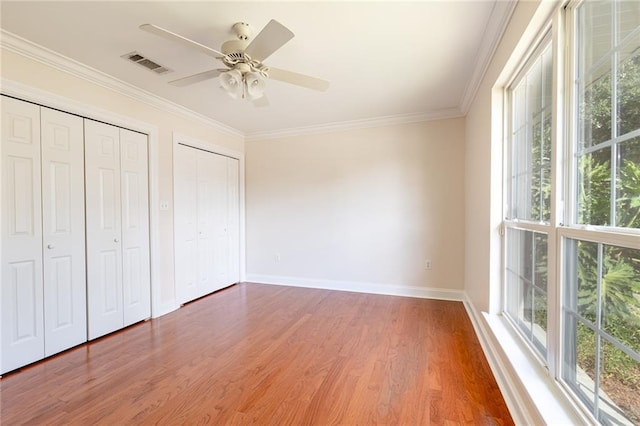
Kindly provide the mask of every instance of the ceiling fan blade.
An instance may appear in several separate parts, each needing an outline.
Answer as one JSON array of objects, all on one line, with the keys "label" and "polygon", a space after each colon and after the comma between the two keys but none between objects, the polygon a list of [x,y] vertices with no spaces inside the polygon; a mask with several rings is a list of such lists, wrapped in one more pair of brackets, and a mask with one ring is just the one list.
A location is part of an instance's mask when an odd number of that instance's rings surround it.
[{"label": "ceiling fan blade", "polygon": [[330,83],[328,81],[290,71],[269,67],[268,72],[267,72],[270,79],[278,80],[283,82],[319,91],[326,91],[328,88]]},{"label": "ceiling fan blade", "polygon": [[140,29],[169,40],[177,42],[190,47],[208,55],[217,58],[225,56],[224,54],[199,43],[167,30],[152,24],[144,24],[139,26]]},{"label": "ceiling fan blade", "polygon": [[249,44],[246,48],[244,52],[254,59],[262,61],[268,57],[294,37],[294,34],[284,26],[275,20],[271,20]]},{"label": "ceiling fan blade", "polygon": [[210,79],[214,78],[220,75],[223,70],[219,69],[214,69],[189,76],[182,78],[170,81],[169,84],[180,87],[189,85]]},{"label": "ceiling fan blade", "polygon": [[263,95],[263,96],[259,98],[252,101],[253,105],[256,107],[265,107],[269,105],[269,103],[268,99],[266,95]]}]

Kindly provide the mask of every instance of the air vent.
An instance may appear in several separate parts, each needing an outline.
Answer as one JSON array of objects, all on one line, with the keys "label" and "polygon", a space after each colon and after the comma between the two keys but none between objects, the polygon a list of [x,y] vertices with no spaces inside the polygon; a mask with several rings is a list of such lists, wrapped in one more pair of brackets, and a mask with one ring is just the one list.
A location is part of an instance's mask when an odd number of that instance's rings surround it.
[{"label": "air vent", "polygon": [[162,74],[173,71],[168,68],[161,65],[145,57],[141,54],[137,52],[132,52],[121,56],[123,58],[142,66],[147,69],[152,71],[158,74]]}]

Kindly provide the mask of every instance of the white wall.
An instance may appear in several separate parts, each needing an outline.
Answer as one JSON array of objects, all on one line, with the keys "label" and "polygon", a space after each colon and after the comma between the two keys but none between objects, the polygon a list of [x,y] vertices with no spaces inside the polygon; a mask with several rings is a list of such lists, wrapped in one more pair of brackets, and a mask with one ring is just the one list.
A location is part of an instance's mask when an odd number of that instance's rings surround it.
[{"label": "white wall", "polygon": [[[312,282],[329,288],[372,289],[371,285],[461,290],[463,286],[464,244],[463,220],[464,214],[463,184],[464,180],[464,119],[445,120],[246,142],[247,259],[247,280],[300,284]],[[424,262],[432,260],[433,270],[424,270]]]},{"label": "white wall", "polygon": [[169,210],[159,211],[157,205],[149,206],[159,212],[158,241],[157,277],[159,281],[159,302],[165,311],[175,306],[174,291],[173,226],[172,202],[173,194],[172,160],[173,131],[240,152],[244,152],[244,141],[242,135],[235,136],[222,132],[195,119],[191,119],[167,111],[72,75],[3,48],[0,52],[2,64],[1,77],[12,82],[20,83],[39,90],[73,100],[98,109],[157,127],[158,138],[157,143],[157,188],[152,188],[152,192],[157,189],[158,199],[171,202]]}]

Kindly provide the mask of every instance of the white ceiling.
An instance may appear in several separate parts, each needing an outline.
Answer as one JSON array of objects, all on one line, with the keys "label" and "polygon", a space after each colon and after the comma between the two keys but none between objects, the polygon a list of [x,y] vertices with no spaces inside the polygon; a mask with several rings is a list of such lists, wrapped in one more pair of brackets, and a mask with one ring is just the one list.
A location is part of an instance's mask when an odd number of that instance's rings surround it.
[{"label": "white ceiling", "polygon": [[[248,2],[176,1],[172,2],[80,1],[60,2],[4,1],[0,3],[2,29],[163,98],[238,130],[246,135],[296,128],[377,118],[436,117],[456,116],[465,111],[484,68],[503,29],[512,6],[501,0],[442,1],[308,2]],[[256,34],[273,17],[293,31],[296,36],[264,62],[268,65],[311,75],[332,82],[327,92],[317,92],[276,81],[269,81],[266,92],[270,103],[269,107],[256,108],[249,102],[232,99],[220,89],[217,78],[185,87],[173,87],[168,81],[222,66],[220,62],[206,55],[140,30],[138,25],[152,23],[218,50],[223,42],[234,38],[230,25],[239,21],[250,23]],[[120,57],[132,51],[137,51],[158,63],[172,69],[171,73],[158,75]]]}]

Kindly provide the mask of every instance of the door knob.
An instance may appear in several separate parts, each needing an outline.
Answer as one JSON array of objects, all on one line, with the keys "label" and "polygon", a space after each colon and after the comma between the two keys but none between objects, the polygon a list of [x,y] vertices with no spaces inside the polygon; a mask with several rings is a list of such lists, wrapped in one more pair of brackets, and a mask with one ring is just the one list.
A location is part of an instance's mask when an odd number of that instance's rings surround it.
[{"label": "door knob", "polygon": [[114,242],[117,243],[119,242],[119,239],[118,238],[114,238]]},{"label": "door knob", "polygon": [[50,244],[48,244],[47,247],[47,249],[53,249],[54,247],[54,245]]}]

